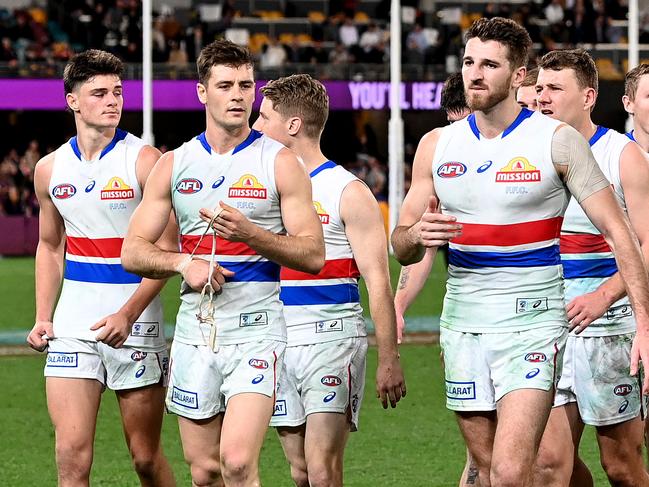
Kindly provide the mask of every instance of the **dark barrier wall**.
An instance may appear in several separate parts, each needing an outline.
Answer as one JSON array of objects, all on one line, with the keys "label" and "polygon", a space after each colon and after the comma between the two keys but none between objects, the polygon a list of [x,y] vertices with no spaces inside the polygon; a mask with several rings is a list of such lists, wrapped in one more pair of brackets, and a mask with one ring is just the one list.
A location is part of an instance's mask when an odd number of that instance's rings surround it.
[{"label": "dark barrier wall", "polygon": [[0,255],[35,255],[38,240],[38,217],[8,216],[0,216]]}]

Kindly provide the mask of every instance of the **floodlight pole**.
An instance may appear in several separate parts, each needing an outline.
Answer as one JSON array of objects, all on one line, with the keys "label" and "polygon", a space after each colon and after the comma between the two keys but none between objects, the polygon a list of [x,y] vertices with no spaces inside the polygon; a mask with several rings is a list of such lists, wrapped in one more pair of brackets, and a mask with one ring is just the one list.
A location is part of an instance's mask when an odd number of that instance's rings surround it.
[{"label": "floodlight pole", "polygon": [[154,145],[154,141],[152,117],[152,0],[142,0],[142,27],[143,37],[142,48],[143,52],[142,65],[142,93],[143,129],[142,138],[146,144]]}]

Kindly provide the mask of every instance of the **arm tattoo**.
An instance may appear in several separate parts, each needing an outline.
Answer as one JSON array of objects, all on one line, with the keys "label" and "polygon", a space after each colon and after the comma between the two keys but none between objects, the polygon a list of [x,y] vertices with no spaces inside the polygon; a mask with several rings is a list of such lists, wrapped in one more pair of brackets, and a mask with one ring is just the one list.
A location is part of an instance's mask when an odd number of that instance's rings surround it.
[{"label": "arm tattoo", "polygon": [[410,269],[406,268],[408,267],[403,267],[401,273],[401,275],[399,280],[398,289],[404,289],[407,285],[407,281],[408,283]]}]

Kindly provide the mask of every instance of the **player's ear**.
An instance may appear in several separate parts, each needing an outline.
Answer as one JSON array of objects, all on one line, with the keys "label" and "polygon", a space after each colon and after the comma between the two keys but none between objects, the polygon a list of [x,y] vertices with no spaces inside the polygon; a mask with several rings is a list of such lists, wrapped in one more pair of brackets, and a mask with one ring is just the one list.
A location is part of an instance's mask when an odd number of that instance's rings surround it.
[{"label": "player's ear", "polygon": [[630,99],[628,95],[623,95],[622,99],[622,103],[625,110],[625,111],[631,115],[634,115],[634,102]]},{"label": "player's ear", "polygon": [[292,117],[288,119],[287,124],[288,134],[292,136],[293,136],[297,135],[301,128],[302,124],[302,120],[298,117]]},{"label": "player's ear", "polygon": [[207,102],[206,86],[199,82],[199,83],[196,84],[196,89],[198,98],[201,104],[205,105]]},{"label": "player's ear", "polygon": [[79,105],[78,98],[76,94],[71,92],[66,94],[66,102],[69,109],[74,112],[79,112]]}]

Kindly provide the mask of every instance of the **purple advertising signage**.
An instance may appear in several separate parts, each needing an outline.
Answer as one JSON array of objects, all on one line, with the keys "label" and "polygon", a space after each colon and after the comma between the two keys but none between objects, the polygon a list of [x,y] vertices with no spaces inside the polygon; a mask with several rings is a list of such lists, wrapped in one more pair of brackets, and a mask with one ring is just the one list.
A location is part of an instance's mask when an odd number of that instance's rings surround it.
[{"label": "purple advertising signage", "polygon": [[[0,110],[62,110],[66,107],[62,80],[41,79],[0,79],[0,93],[5,93],[0,99]],[[388,110],[390,106],[390,83],[378,81],[323,81],[330,98],[330,106],[332,110]],[[195,81],[187,80],[154,80],[153,85],[153,110],[166,111],[195,111],[203,108],[197,98]],[[401,109],[406,110],[439,110],[443,82],[407,82],[401,84]],[[140,111],[142,107],[142,82],[137,80],[124,80],[125,107],[125,111]],[[258,94],[254,107],[258,108],[262,97]],[[267,81],[257,81],[257,88],[262,87]]]}]

